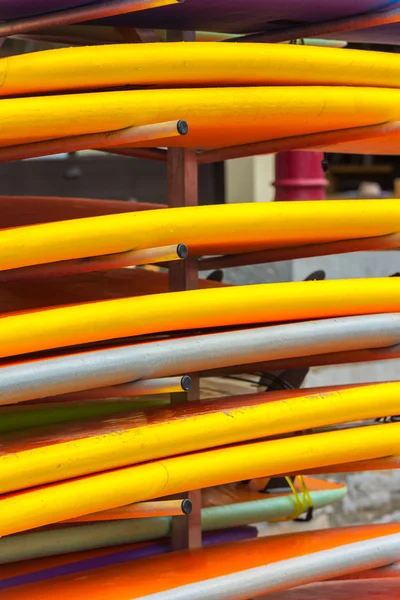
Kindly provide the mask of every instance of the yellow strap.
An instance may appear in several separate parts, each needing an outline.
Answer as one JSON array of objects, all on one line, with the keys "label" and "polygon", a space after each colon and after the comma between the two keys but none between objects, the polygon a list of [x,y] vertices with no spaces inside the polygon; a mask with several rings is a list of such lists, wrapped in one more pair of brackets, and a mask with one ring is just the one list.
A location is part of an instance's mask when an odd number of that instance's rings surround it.
[{"label": "yellow strap", "polygon": [[289,521],[297,519],[300,515],[312,508],[313,508],[313,504],[312,500],[311,495],[307,487],[303,476],[297,476],[301,484],[301,492],[298,492],[292,481],[290,477],[285,477],[286,481],[290,488],[293,493],[293,499],[295,506],[295,510],[294,514],[288,517],[283,518],[270,521],[274,523],[278,522],[282,522]]}]

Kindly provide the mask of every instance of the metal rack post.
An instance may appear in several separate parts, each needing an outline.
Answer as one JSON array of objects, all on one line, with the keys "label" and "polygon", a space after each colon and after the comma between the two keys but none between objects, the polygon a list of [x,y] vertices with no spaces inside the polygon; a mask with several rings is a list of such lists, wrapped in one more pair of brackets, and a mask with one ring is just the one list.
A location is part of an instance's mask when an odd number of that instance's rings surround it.
[{"label": "metal rack post", "polygon": [[[198,170],[197,151],[193,149],[179,148],[169,148],[167,154],[168,186],[168,204],[170,208],[175,208],[189,206],[196,206],[198,202]],[[193,509],[191,514],[184,518],[180,517],[172,517],[172,545],[174,550],[189,549],[200,547],[202,543],[201,518],[201,490],[189,491],[186,496],[191,501]],[[179,265],[171,263],[169,271],[169,291],[180,291],[198,289],[198,260],[191,257],[189,247],[189,257]],[[172,401],[177,402],[198,400],[200,396],[199,374],[191,374],[192,380],[192,388],[185,393],[172,394]],[[195,41],[195,32],[170,31],[168,35],[168,41]]]}]

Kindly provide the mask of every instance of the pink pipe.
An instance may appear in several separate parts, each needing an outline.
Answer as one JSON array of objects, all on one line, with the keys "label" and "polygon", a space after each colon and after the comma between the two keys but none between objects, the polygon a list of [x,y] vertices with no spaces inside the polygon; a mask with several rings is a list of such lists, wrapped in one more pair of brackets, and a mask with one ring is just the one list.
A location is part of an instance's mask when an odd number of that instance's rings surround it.
[{"label": "pink pipe", "polygon": [[325,190],[327,182],[324,176],[322,166],[323,152],[288,151],[277,154],[275,171],[276,177],[275,183],[276,193],[275,200],[282,201],[321,200],[325,199]]}]

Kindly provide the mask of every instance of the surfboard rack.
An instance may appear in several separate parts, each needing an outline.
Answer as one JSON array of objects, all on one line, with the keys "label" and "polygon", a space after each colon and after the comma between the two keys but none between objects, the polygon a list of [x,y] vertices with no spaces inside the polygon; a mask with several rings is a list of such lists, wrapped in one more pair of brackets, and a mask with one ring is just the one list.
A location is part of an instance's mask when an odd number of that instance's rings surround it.
[{"label": "surfboard rack", "polygon": [[54,277],[60,277],[73,274],[79,274],[130,267],[154,264],[171,263],[184,260],[188,257],[188,249],[186,245],[181,243],[177,245],[146,249],[80,259],[48,263],[15,269],[7,270],[0,272],[0,283],[7,283],[19,281],[36,281],[34,280]]},{"label": "surfboard rack", "polygon": [[[341,129],[275,139],[228,147],[200,151],[196,154],[199,165],[208,164],[241,158],[278,153],[295,150],[317,149],[321,147],[333,146],[339,144],[377,138],[400,130],[400,122],[384,122],[371,125]],[[149,159],[163,162],[167,162],[167,151],[160,148],[119,148],[115,147],[104,149],[104,151],[118,155]]]},{"label": "surfboard rack", "polygon": [[[172,208],[198,205],[198,166],[234,158],[308,148],[314,148],[320,144],[335,143],[371,138],[400,128],[399,123],[381,123],[370,126],[266,141],[258,143],[198,152],[194,149],[180,148],[169,148],[165,150],[158,146],[168,146],[168,139],[187,134],[188,124],[182,120],[166,123],[151,124],[141,127],[52,140],[16,146],[0,150],[0,161],[9,161],[88,149],[96,149],[120,155],[151,159],[166,162],[168,181],[168,206]],[[18,36],[55,27],[178,3],[183,0],[108,0],[91,5],[26,19],[0,24],[0,37]],[[167,261],[169,265],[169,291],[180,291],[197,289],[199,280],[199,267],[195,257],[188,256],[184,244],[171,248],[152,248],[140,253],[132,252],[81,261],[85,269],[94,270],[93,265],[99,260],[109,268],[126,265],[126,260],[130,265]],[[168,499],[162,499],[152,503],[152,511],[157,502],[174,503],[172,523],[172,546],[174,550],[199,547],[202,543],[201,522],[201,490],[196,490]],[[172,403],[196,400],[200,398],[199,373],[191,373],[190,377],[167,377],[162,378],[136,381],[104,390],[96,390],[87,393],[87,398],[94,397],[98,394],[114,394],[123,395],[172,392]],[[167,41],[195,41],[196,32],[172,31],[167,33]],[[33,270],[20,269],[2,273],[4,277],[32,277]],[[254,372],[271,370],[271,363],[264,363],[264,368],[259,369],[260,364],[248,365],[246,371]],[[260,253],[253,253],[244,258],[247,264],[254,264],[261,258]],[[154,147],[144,148],[138,146],[149,142]],[[202,261],[200,268],[209,268],[209,263]],[[74,271],[68,271],[76,273],[77,261],[73,261]],[[239,41],[246,41],[250,36],[242,36]],[[57,270],[61,268],[59,263],[51,266]],[[300,368],[300,361],[296,357],[296,368]],[[35,267],[34,279],[38,278],[38,272]],[[316,357],[305,357],[305,363],[311,359]],[[44,273],[47,267],[38,267]],[[296,38],[309,36],[296,34]],[[236,255],[236,260],[243,259],[240,255]],[[264,253],[261,262],[266,262]],[[221,261],[227,257],[216,257]]]},{"label": "surfboard rack", "polygon": [[181,119],[176,121],[158,123],[135,127],[130,127],[119,130],[103,132],[93,134],[74,136],[24,144],[16,145],[0,149],[0,162],[9,162],[35,158],[63,153],[69,153],[91,149],[101,149],[119,146],[128,146],[140,143],[151,142],[164,142],[174,137],[187,135],[189,128],[188,124],[185,120]]},{"label": "surfboard rack", "polygon": [[183,376],[159,378],[144,380],[138,380],[130,383],[100,388],[96,388],[89,390],[47,398],[46,402],[72,401],[77,400],[83,401],[94,400],[99,400],[113,398],[127,398],[151,396],[161,394],[166,394],[188,392],[192,386],[192,378],[188,375]]}]

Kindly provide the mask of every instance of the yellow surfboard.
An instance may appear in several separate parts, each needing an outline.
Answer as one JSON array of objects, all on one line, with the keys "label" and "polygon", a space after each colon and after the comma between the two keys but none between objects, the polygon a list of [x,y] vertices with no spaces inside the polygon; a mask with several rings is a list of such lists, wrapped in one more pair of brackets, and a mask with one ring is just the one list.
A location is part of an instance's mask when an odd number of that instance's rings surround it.
[{"label": "yellow surfboard", "polygon": [[[0,147],[63,137],[91,134],[183,119],[189,123],[188,135],[145,143],[149,146],[183,146],[197,148],[210,148],[234,145],[298,135],[396,121],[400,120],[400,90],[372,87],[313,86],[309,87],[236,87],[177,89],[161,89],[84,93],[73,95],[63,95],[5,99],[0,104]],[[146,145],[140,141],[139,146]]]},{"label": "yellow surfboard", "polygon": [[[205,206],[171,209],[161,209],[78,219],[0,230],[0,270],[4,270],[40,264],[185,243],[191,256],[247,252],[252,250],[301,245],[338,240],[348,240],[387,235],[400,232],[400,204],[397,199],[389,200],[341,201],[257,203]],[[0,112],[4,101],[0,101]]]},{"label": "yellow surfboard", "polygon": [[132,503],[180,493],[184,491],[228,483],[241,480],[297,472],[344,462],[366,460],[398,454],[400,447],[400,422],[382,425],[370,426],[238,445],[169,458],[70,480],[5,496],[0,499],[0,535],[7,535],[96,512],[112,509]]},{"label": "yellow surfboard", "polygon": [[128,44],[65,48],[7,57],[0,60],[0,96],[29,95],[40,92],[98,89],[129,86],[186,87],[196,86],[209,87],[275,85],[313,85],[400,88],[400,56],[390,53],[274,44],[226,44],[199,41],[194,43],[166,43]]},{"label": "yellow surfboard", "polygon": [[1,319],[0,336],[0,357],[3,357],[112,339],[164,332],[248,324],[281,322],[343,316],[396,312],[400,310],[400,280],[396,278],[300,282],[243,286],[169,293],[88,303],[17,314],[8,314]]},{"label": "yellow surfboard", "polygon": [[2,436],[0,444],[0,494],[20,489],[165,457],[259,438],[275,436],[297,431],[393,414],[397,409],[400,383],[389,383],[314,395],[306,395],[274,402],[269,402],[269,394],[251,395],[237,400],[233,397],[217,403],[199,402],[148,412],[138,412],[123,416],[106,417],[82,424],[76,423],[17,433]]}]

